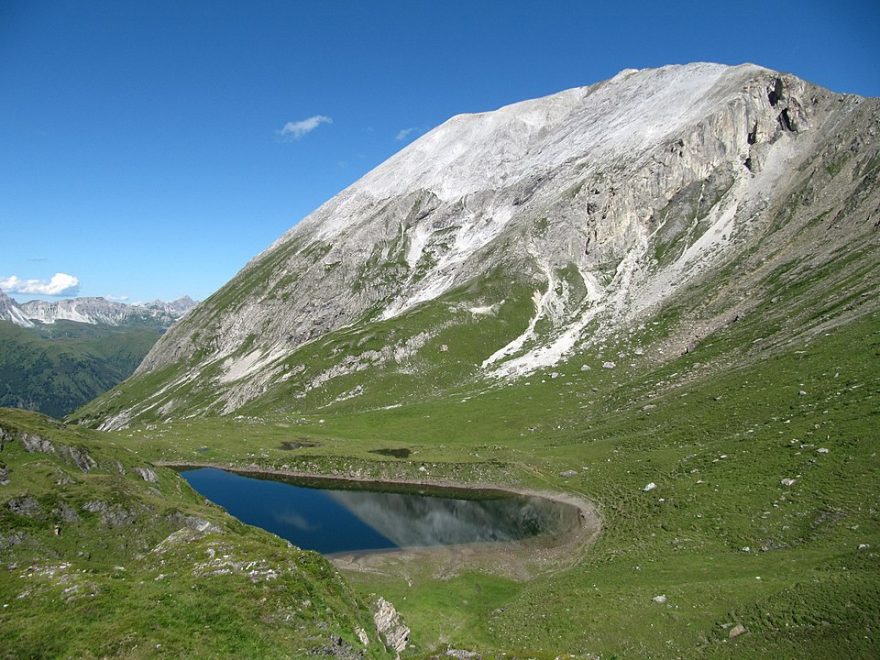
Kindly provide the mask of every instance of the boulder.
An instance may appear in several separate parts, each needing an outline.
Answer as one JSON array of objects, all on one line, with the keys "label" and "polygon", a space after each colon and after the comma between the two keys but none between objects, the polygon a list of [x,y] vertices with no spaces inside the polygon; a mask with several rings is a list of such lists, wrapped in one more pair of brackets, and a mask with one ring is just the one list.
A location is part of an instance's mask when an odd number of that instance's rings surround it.
[{"label": "boulder", "polygon": [[409,640],[410,629],[405,626],[393,605],[380,596],[375,605],[374,620],[377,630],[390,648],[394,650],[398,658],[407,645]]},{"label": "boulder", "polygon": [[27,495],[14,498],[7,502],[7,508],[17,515],[30,518],[43,518],[43,509],[34,496]]},{"label": "boulder", "polygon": [[21,436],[21,441],[25,449],[29,453],[53,453],[56,452],[52,443],[35,434],[31,434],[23,433]]},{"label": "boulder", "polygon": [[152,469],[148,468],[134,468],[133,471],[141,477],[145,481],[149,483],[154,483],[158,482],[158,477]]}]

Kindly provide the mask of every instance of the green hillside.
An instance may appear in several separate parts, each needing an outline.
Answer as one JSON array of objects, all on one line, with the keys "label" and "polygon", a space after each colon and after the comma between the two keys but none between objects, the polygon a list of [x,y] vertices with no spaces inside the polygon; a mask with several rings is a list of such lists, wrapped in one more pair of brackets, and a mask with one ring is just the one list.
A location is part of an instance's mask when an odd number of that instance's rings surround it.
[{"label": "green hillside", "polygon": [[34,328],[22,328],[6,321],[0,321],[0,406],[13,407],[34,410],[56,417],[61,417],[106,391],[129,376],[161,335],[161,330],[146,325],[116,327],[60,321],[50,325],[38,325]]},{"label": "green hillside", "polygon": [[[267,410],[246,417],[178,420],[157,427],[139,426],[112,434],[144,457],[175,462],[198,462],[366,477],[505,484],[576,494],[595,501],[603,515],[603,531],[594,545],[563,567],[551,567],[527,579],[510,575],[503,561],[493,567],[452,567],[416,561],[344,572],[360,594],[380,593],[395,603],[414,633],[410,657],[426,657],[449,648],[474,650],[488,657],[761,657],[875,657],[880,650],[880,490],[880,459],[877,452],[880,405],[880,313],[876,313],[778,345],[759,341],[763,321],[736,324],[661,367],[631,359],[613,369],[579,370],[580,360],[557,367],[558,378],[543,373],[514,387],[461,390],[457,395],[390,408],[289,415]],[[381,458],[376,449],[410,449],[409,459]],[[285,448],[288,441],[309,445],[293,451]],[[737,624],[746,632],[730,638]]]},{"label": "green hillside", "polygon": [[[0,644],[0,657],[219,657],[388,657],[376,638],[369,609],[320,555],[299,550],[274,536],[242,524],[196,495],[175,471],[153,467],[103,434],[69,427],[31,412],[0,409]],[[358,639],[357,630],[364,630],[373,641],[366,649]]]}]

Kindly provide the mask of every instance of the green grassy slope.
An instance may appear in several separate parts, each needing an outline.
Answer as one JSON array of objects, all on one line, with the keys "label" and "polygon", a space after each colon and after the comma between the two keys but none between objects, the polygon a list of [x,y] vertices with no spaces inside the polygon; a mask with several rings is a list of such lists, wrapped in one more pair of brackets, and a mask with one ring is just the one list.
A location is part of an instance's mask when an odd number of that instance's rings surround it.
[{"label": "green grassy slope", "polygon": [[[429,479],[522,484],[583,494],[600,504],[604,519],[603,535],[573,568],[522,583],[484,572],[440,579],[427,569],[347,576],[358,590],[381,593],[394,601],[413,629],[414,657],[450,647],[534,657],[595,653],[605,657],[693,657],[698,655],[756,657],[824,657],[842,651],[848,657],[875,657],[880,647],[876,623],[880,618],[880,461],[877,450],[880,409],[880,315],[873,313],[851,324],[775,349],[755,349],[755,359],[720,373],[706,374],[701,363],[711,352],[740,350],[752,335],[746,324],[663,367],[627,366],[625,376],[616,370],[559,368],[564,377],[531,379],[530,384],[386,410],[287,419],[195,420],[119,433],[139,454],[171,460],[195,460],[347,474],[425,478],[418,468],[425,465]],[[402,446],[414,451],[409,460],[379,459],[371,450]],[[280,443],[296,439],[314,441],[318,446],[287,452]],[[729,631],[739,623],[748,631],[731,641]],[[571,468],[579,473],[571,479],[559,475]],[[662,605],[651,600],[662,593],[669,599]],[[641,490],[651,481],[658,487],[648,493]]]},{"label": "green grassy slope", "polygon": [[[586,328],[582,350],[565,362],[512,381],[495,380],[480,370],[480,362],[523,331],[534,311],[532,296],[541,285],[516,272],[484,274],[462,287],[386,321],[370,320],[322,336],[284,359],[285,371],[271,374],[253,398],[223,417],[221,397],[247,382],[220,383],[220,361],[207,364],[199,379],[186,378],[197,357],[127,381],[77,412],[75,418],[94,425],[134,407],[135,423],[111,436],[146,460],[212,463],[339,475],[521,485],[581,494],[599,504],[605,523],[598,541],[569,567],[522,581],[488,570],[443,574],[419,563],[394,570],[346,574],[359,594],[380,593],[394,601],[413,629],[412,658],[444,652],[448,646],[488,655],[610,657],[880,657],[880,458],[880,243],[876,196],[880,179],[876,140],[863,150],[858,135],[842,130],[815,159],[803,161],[751,231],[736,236],[733,253],[681,287],[657,309],[634,322]],[[657,263],[673,259],[697,237],[700,224],[670,225],[653,245]],[[689,192],[669,211],[686,217],[701,201]],[[217,303],[239,305],[246,292],[229,285]],[[389,447],[412,450],[407,460],[372,453]],[[490,306],[495,313],[477,316],[468,310]],[[283,447],[290,441],[312,444],[294,451]],[[398,348],[415,347],[399,360]]]},{"label": "green grassy slope", "polygon": [[109,389],[129,376],[161,335],[160,330],[150,327],[121,327],[97,326],[65,321],[29,328],[21,328],[9,322],[0,321],[0,405],[35,410],[57,417],[63,416]]},{"label": "green grassy slope", "polygon": [[[69,428],[34,413],[4,409],[0,411],[0,469],[0,489],[0,657],[212,656],[283,657],[354,655],[363,649],[368,657],[385,657],[384,649],[377,642],[368,609],[325,560],[315,553],[300,551],[274,536],[243,525],[195,494],[174,471],[151,467],[122,446],[98,433]],[[357,626],[368,631],[373,643],[364,650],[356,635]],[[135,470],[145,470],[149,481]]]}]

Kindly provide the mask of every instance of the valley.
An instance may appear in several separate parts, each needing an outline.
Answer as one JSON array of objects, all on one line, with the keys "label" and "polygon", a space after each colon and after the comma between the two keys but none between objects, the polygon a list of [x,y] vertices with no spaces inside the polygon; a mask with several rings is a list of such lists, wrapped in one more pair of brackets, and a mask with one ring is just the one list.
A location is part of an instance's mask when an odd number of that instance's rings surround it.
[{"label": "valley", "polygon": [[143,306],[111,302],[100,298],[76,298],[56,302],[32,301],[20,305],[0,291],[0,405],[38,411],[59,418],[67,415],[130,376],[164,331],[196,303],[186,297],[170,303],[159,301]]},{"label": "valley", "polygon": [[[580,360],[556,368],[565,376],[543,374],[518,388],[461,390],[457,397],[380,410],[301,416],[272,414],[236,419],[194,419],[112,433],[140,456],[153,462],[204,462],[236,468],[385,480],[486,485],[570,493],[596,503],[602,519],[602,532],[593,543],[570,558],[524,569],[512,562],[461,570],[458,562],[410,557],[376,565],[340,564],[346,578],[360,594],[378,593],[395,604],[412,632],[411,652],[416,658],[452,648],[529,657],[557,657],[577,648],[579,655],[742,656],[795,655],[806,643],[817,656],[845,647],[851,656],[870,656],[876,647],[878,519],[876,430],[880,389],[876,361],[880,354],[880,316],[875,313],[837,330],[775,348],[755,344],[746,323],[661,367],[626,367],[626,379],[610,370],[579,371]],[[409,448],[407,459],[377,456],[376,449]],[[740,624],[748,632],[732,640],[729,632]],[[702,369],[709,358],[725,370]],[[284,443],[305,445],[290,451]]]},{"label": "valley", "polygon": [[[880,181],[880,100],[832,93],[795,77],[752,65],[697,64],[622,71],[610,80],[480,114],[457,116],[425,134],[301,221],[161,336],[130,377],[67,416],[63,423],[22,411],[0,410],[3,480],[0,641],[29,655],[244,655],[248,656],[528,658],[876,656],[880,647],[880,457]],[[430,488],[495,489],[578,503],[582,530],[574,541],[493,552],[466,546],[421,551],[402,541],[394,552],[318,556],[236,519],[192,490],[174,467]],[[47,634],[60,620],[64,635]]]}]

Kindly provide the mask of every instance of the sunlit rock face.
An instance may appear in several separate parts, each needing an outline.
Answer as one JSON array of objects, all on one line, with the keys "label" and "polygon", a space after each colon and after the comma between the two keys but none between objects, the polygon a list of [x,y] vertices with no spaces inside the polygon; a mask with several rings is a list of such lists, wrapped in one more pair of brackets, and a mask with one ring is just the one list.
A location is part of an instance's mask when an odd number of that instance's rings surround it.
[{"label": "sunlit rock face", "polygon": [[[835,94],[794,77],[753,65],[730,66],[700,63],[622,72],[610,80],[483,113],[455,116],[421,137],[303,219],[158,341],[133,378],[150,379],[151,391],[108,397],[88,421],[115,429],[139,418],[232,413],[263,395],[282,399],[290,410],[311,393],[364,370],[415,372],[425,364],[427,346],[448,324],[488,324],[509,299],[481,295],[490,280],[518,283],[517,301],[532,311],[531,320],[503,333],[492,331],[477,357],[469,353],[472,378],[508,382],[556,364],[626,328],[645,323],[669,302],[735,261],[766,249],[768,260],[781,254],[761,238],[785,221],[787,248],[807,260],[861,243],[873,228],[877,197],[872,159],[877,149],[877,100]],[[338,332],[391,333],[399,327],[402,339],[366,353],[340,348],[317,371],[315,356],[297,357],[300,351]],[[466,319],[450,314],[415,332],[403,327],[407,316],[461,289],[475,292]],[[712,328],[735,307],[737,313],[759,301],[742,302],[748,283],[736,291],[720,292]],[[845,220],[846,228],[818,239],[806,229],[818,216]],[[347,399],[364,394],[352,385]]]}]

